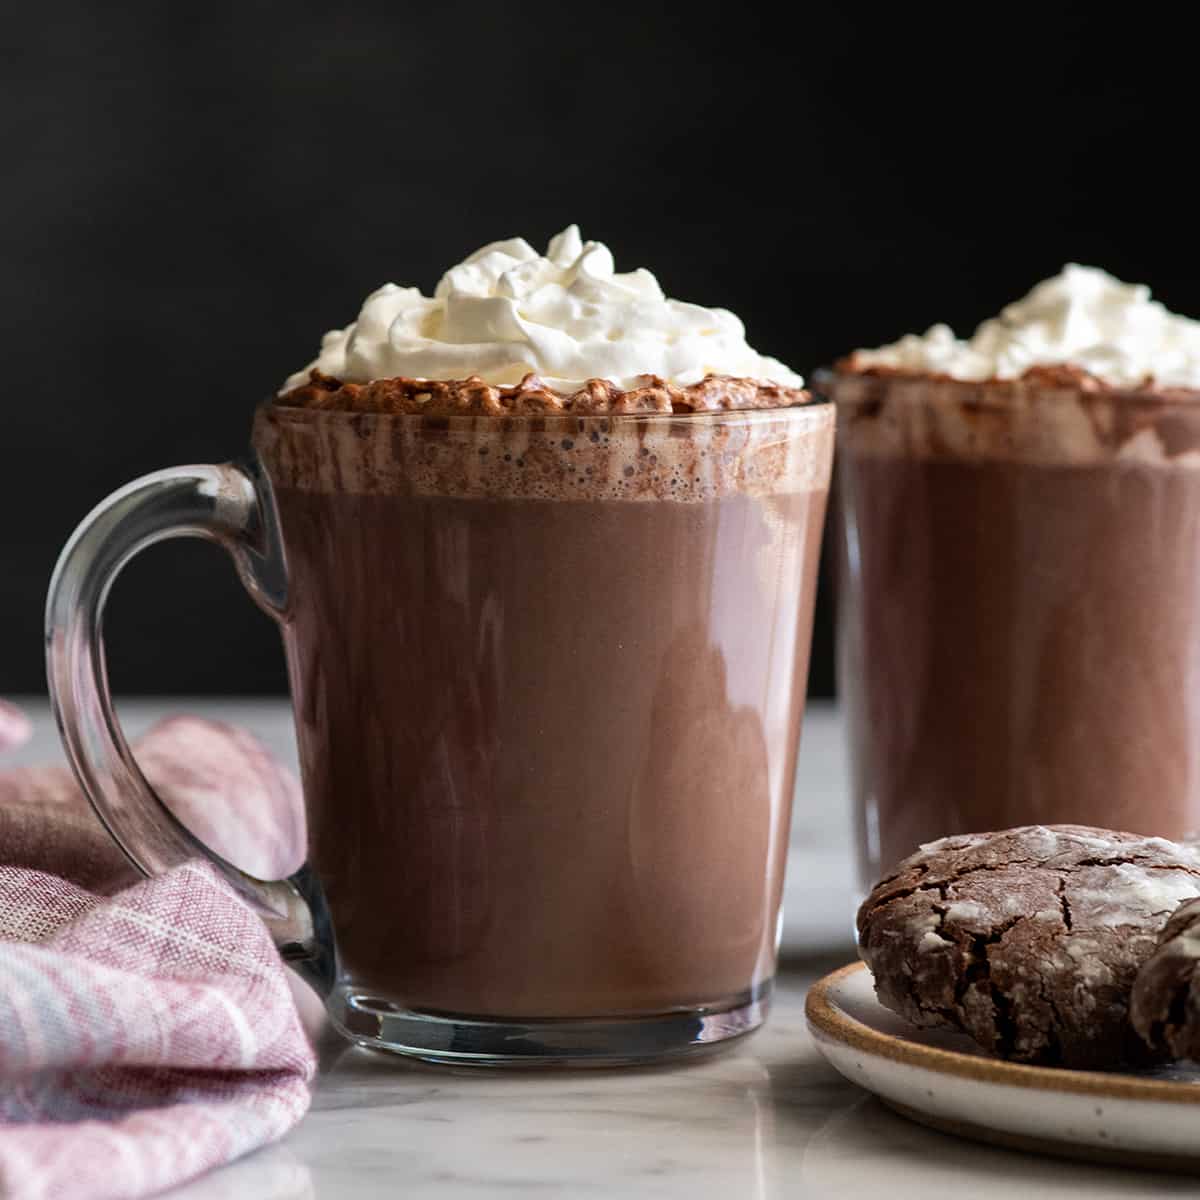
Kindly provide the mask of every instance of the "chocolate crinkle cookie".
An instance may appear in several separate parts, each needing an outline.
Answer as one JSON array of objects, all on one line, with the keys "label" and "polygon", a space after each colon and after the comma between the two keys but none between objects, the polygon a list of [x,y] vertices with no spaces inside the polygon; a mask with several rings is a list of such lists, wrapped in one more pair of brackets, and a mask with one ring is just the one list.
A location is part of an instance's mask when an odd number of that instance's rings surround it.
[{"label": "chocolate crinkle cookie", "polygon": [[879,1001],[918,1026],[957,1028],[995,1055],[1022,1062],[1093,1068],[1147,1056],[1146,1048],[1133,1033],[1129,1021],[1130,996],[1138,970],[1154,953],[1160,931],[1183,901],[1200,896],[1200,850],[1167,841],[1081,826],[1028,826],[1000,832],[949,837],[920,848],[872,891],[857,914],[861,956],[872,970]]},{"label": "chocolate crinkle cookie", "polygon": [[1161,931],[1156,949],[1140,968],[1133,989],[1130,1015],[1133,1026],[1152,1051],[1176,1058],[1200,1060],[1200,946],[1200,900],[1189,900],[1180,906]]}]

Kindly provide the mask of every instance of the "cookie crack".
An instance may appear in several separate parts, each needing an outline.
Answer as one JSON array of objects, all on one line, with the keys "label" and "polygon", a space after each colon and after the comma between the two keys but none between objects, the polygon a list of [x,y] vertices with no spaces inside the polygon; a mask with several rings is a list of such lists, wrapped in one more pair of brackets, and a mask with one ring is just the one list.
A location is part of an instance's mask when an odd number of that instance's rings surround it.
[{"label": "cookie crack", "polygon": [[[878,882],[873,890],[878,890],[886,888],[900,878],[905,872],[894,873],[886,877]],[[928,873],[930,867],[925,863],[919,863],[909,869],[917,872],[919,877],[922,877]]]},{"label": "cookie crack", "polygon": [[1005,1058],[1011,1057],[1015,1049],[1018,1035],[1017,1025],[1012,1013],[1012,1004],[1010,998],[989,981],[989,989],[993,1006],[997,1040],[996,1050],[999,1055]]},{"label": "cookie crack", "polygon": [[1054,869],[1069,870],[1086,867],[1098,867],[1129,866],[1148,871],[1158,871],[1181,872],[1200,879],[1200,870],[1182,863],[1155,863],[1125,856],[1107,857],[1101,857],[1084,859],[1072,864],[1065,864]]},{"label": "cookie crack", "polygon": [[[916,883],[892,894],[883,901],[880,908],[922,892],[936,890],[946,899],[946,888],[980,872],[1006,872],[1016,867],[1033,866],[1054,871],[1060,875],[1060,893],[1066,878],[1075,870],[1086,867],[1131,866],[1153,871],[1183,872],[1200,881],[1200,871],[1180,864],[1158,864],[1142,862],[1127,857],[1093,858],[1059,865],[1029,857],[1008,859],[1001,863],[982,863],[954,872],[945,879]],[[1068,903],[1062,899],[1064,917],[1067,921],[1067,929],[1071,928]],[[922,875],[928,874],[928,866],[920,864]]]},{"label": "cookie crack", "polygon": [[955,988],[955,1004],[959,1017],[959,1028],[967,1029],[965,1002],[968,992],[974,987],[987,995],[990,1002],[995,1039],[994,1052],[1005,1057],[1011,1056],[1018,1037],[1018,1027],[1012,1011],[1012,1001],[994,981],[991,973],[990,948],[1000,943],[1011,929],[1030,918],[1026,913],[1009,918],[985,933],[971,934],[964,950],[965,969]]},{"label": "cookie crack", "polygon": [[952,938],[945,936],[945,923],[949,910],[947,899],[947,888],[943,884],[939,889],[941,896],[942,903],[934,903],[930,906],[937,919],[937,923],[934,929],[930,931],[949,946],[953,946],[954,942]]},{"label": "cookie crack", "polygon": [[1066,1028],[1064,1020],[1045,978],[1040,973],[1037,977],[1039,996],[1050,1012],[1052,1018],[1043,1032],[1045,1039],[1045,1061],[1052,1066],[1063,1061],[1062,1031]]},{"label": "cookie crack", "polygon": [[1073,927],[1072,922],[1072,915],[1069,901],[1066,892],[1067,879],[1065,875],[1060,877],[1057,892],[1064,925],[1067,931],[1071,931]]},{"label": "cookie crack", "polygon": [[[990,864],[979,864],[954,873],[944,879],[918,883],[890,894],[879,907],[885,907],[899,900],[903,900],[921,892],[938,890],[943,899],[947,899],[947,889],[961,880],[980,872],[1001,872],[1010,870],[1014,867],[1038,865],[1038,860],[1032,858],[1014,859],[1002,863]],[[886,884],[879,884],[875,890],[880,890]],[[929,870],[925,867],[923,873]]]},{"label": "cookie crack", "polygon": [[980,872],[1008,871],[1015,867],[1043,865],[1041,860],[1031,857],[1018,858],[1014,857],[997,863],[980,863],[953,872],[947,882],[953,883]]}]

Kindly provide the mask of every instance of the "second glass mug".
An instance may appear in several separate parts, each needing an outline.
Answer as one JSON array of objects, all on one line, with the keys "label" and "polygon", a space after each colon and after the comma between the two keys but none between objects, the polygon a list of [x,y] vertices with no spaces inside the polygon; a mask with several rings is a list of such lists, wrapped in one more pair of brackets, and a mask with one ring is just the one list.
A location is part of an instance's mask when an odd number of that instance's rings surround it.
[{"label": "second glass mug", "polygon": [[[774,967],[821,531],[833,449],[833,405],[818,401],[800,408],[740,412],[503,418],[343,412],[264,404],[257,413],[249,463],[168,469],[130,484],[94,509],[62,552],[47,602],[48,683],[68,756],[93,807],[136,866],[150,876],[203,856],[264,916],[283,954],[321,994],[335,1026],[356,1042],[436,1061],[469,1064],[639,1063],[692,1052],[756,1028],[765,1017]],[[227,547],[252,597],[282,627],[307,809],[307,862],[286,881],[256,879],[196,839],[160,802],[139,771],[111,707],[101,636],[102,607],[115,574],[142,547],[171,536],[203,536]]]},{"label": "second glass mug", "polygon": [[1032,824],[1081,824],[1188,841],[1200,834],[1200,412],[1192,399],[1146,389],[1094,389],[1047,368],[1022,379],[977,383],[938,377],[825,373],[816,385],[838,405],[839,692],[845,699],[853,773],[862,893],[920,845],[941,837]]}]

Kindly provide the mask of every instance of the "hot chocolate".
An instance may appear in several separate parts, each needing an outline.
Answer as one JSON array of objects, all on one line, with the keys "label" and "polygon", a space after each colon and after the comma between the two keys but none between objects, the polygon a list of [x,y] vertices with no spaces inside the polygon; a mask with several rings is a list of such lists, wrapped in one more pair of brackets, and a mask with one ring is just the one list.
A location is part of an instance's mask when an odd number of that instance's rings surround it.
[{"label": "hot chocolate", "polygon": [[[925,842],[947,835],[1033,824],[1084,823],[1179,839],[1200,830],[1200,393],[1182,385],[1200,362],[1194,324],[1166,313],[1139,290],[1074,267],[962,343],[944,330],[851,357],[828,385],[840,408],[840,492],[846,531],[841,603],[841,683],[850,706],[863,879],[873,879]],[[1155,361],[1170,387],[1144,378]]]},{"label": "hot chocolate", "polygon": [[[509,1018],[619,1017],[741,1005],[762,994],[773,966],[832,432],[832,411],[822,405],[717,415],[736,387],[648,385],[640,398],[597,381],[577,402],[542,394],[535,380],[513,389],[392,382],[373,391],[320,384],[291,393],[261,412],[255,442],[274,481],[292,587],[306,602],[285,628],[303,758],[312,863],[328,894],[347,995],[361,1008],[381,996],[421,1011]],[[601,394],[642,415],[597,415]]]},{"label": "hot chocolate", "polygon": [[541,257],[520,241],[493,244],[449,271],[432,298],[388,285],[371,296],[353,327],[327,335],[319,357],[260,412],[254,442],[273,484],[296,609],[285,625],[308,808],[311,863],[328,897],[338,949],[344,1025],[361,1034],[363,1013],[433,1014],[477,1022],[658,1019],[665,1014],[736,1013],[717,1031],[686,1033],[688,1041],[723,1037],[761,1021],[774,963],[822,522],[832,453],[833,411],[803,392],[800,377],[749,348],[736,316],[666,299],[647,271],[616,275],[609,252],[568,228]]}]

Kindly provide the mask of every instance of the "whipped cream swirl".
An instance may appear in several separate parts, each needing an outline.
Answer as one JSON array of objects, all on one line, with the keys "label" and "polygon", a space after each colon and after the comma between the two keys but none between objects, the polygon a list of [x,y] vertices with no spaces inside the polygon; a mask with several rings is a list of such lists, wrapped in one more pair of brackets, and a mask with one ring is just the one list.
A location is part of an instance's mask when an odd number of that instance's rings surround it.
[{"label": "whipped cream swirl", "polygon": [[883,367],[924,374],[939,374],[966,381],[1019,378],[1031,367],[1070,364],[1117,388],[1146,386],[1200,388],[1200,322],[1170,313],[1144,285],[1126,284],[1099,269],[1068,263],[1061,273],[1036,285],[1025,298],[1006,307],[998,317],[983,322],[969,340],[958,339],[948,325],[936,324],[922,336],[910,335],[878,349],[856,351],[850,362],[855,369]]},{"label": "whipped cream swirl", "polygon": [[325,334],[317,360],[285,381],[284,390],[306,383],[312,367],[343,382],[362,383],[401,376],[419,379],[456,380],[474,375],[493,385],[515,384],[532,371],[557,392],[572,393],[590,378],[608,379],[622,388],[638,387],[652,374],[678,386],[698,382],[709,374],[734,375],[800,388],[802,379],[779,361],[758,354],[747,344],[743,324],[733,313],[668,299],[649,270],[617,274],[611,252],[600,242],[584,242],[574,224],[552,239],[543,257],[521,238],[486,245],[444,275],[431,299],[415,288],[386,284],[367,297],[355,324]]}]

